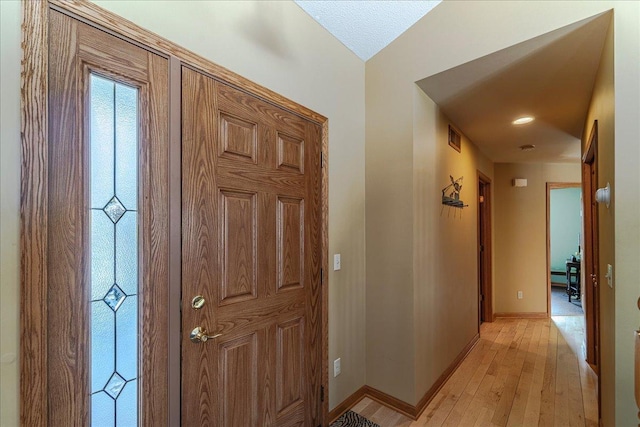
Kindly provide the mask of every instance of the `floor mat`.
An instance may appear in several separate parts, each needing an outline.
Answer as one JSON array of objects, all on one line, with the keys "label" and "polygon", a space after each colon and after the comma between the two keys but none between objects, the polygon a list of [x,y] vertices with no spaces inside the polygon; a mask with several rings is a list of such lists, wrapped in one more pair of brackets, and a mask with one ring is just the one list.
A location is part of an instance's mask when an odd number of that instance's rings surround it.
[{"label": "floor mat", "polygon": [[370,421],[358,414],[350,410],[348,410],[334,422],[329,427],[380,427],[379,425]]}]

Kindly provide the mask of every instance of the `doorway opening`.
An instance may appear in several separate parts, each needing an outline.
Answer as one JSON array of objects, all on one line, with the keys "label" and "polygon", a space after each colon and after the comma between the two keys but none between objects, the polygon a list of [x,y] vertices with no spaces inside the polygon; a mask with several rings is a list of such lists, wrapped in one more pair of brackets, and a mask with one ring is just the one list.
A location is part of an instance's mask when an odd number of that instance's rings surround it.
[{"label": "doorway opening", "polygon": [[581,257],[582,192],[579,183],[547,183],[547,257],[549,290],[548,309],[551,316],[574,315],[584,315],[582,300]]}]

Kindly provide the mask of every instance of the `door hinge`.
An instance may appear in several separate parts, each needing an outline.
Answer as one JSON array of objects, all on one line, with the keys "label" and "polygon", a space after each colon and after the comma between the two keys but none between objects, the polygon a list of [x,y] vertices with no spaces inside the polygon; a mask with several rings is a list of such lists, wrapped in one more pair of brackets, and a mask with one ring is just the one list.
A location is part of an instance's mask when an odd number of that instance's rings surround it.
[{"label": "door hinge", "polygon": [[324,386],[321,386],[320,394],[320,398],[321,402],[324,402]]},{"label": "door hinge", "polygon": [[320,284],[323,285],[323,276],[324,276],[323,272],[323,268],[321,268],[320,273]]},{"label": "door hinge", "polygon": [[480,251],[483,252],[484,250],[484,246],[482,243],[480,246]]}]

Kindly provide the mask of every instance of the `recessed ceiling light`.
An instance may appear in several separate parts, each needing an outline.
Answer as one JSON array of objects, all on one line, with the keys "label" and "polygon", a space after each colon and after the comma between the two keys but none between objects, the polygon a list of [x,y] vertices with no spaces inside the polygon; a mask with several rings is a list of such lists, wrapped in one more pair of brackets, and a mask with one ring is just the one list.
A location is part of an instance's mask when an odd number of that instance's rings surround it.
[{"label": "recessed ceiling light", "polygon": [[535,149],[535,145],[530,144],[526,144],[519,147],[522,151],[531,151]]},{"label": "recessed ceiling light", "polygon": [[520,125],[529,123],[533,121],[534,121],[534,117],[530,116],[522,116],[524,117],[520,117],[513,121],[512,124],[516,125]]}]

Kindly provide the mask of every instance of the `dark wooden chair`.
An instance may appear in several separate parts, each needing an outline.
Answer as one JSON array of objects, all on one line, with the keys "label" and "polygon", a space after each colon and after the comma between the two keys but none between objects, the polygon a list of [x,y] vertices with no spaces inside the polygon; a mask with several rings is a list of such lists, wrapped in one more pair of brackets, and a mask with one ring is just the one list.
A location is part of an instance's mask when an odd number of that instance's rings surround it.
[{"label": "dark wooden chair", "polygon": [[578,301],[581,297],[580,270],[580,261],[566,260],[566,276],[567,286],[566,290],[568,297],[569,302],[571,302],[572,295]]}]

